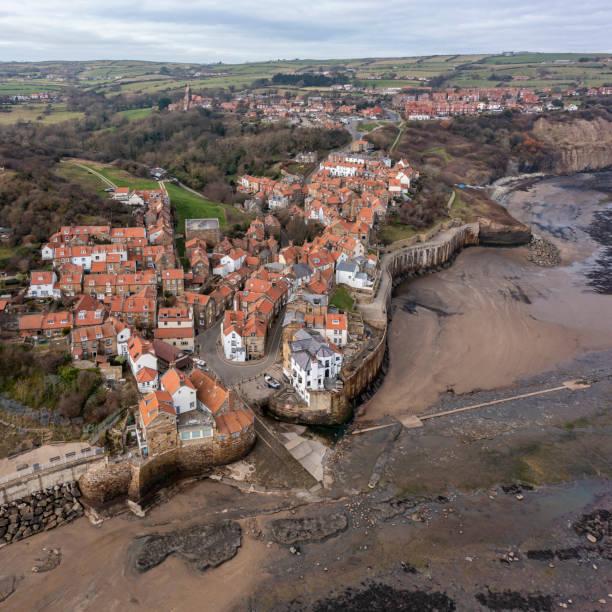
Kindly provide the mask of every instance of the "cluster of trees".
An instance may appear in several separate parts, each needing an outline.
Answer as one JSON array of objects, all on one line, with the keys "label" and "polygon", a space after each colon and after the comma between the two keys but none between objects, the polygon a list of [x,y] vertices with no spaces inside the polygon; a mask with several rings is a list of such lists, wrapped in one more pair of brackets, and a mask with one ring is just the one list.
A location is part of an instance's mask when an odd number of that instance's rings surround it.
[{"label": "cluster of trees", "polygon": [[306,223],[303,217],[294,217],[287,209],[279,210],[277,215],[283,227],[288,240],[290,240],[296,245],[300,246],[305,242],[309,242],[321,234],[324,228],[319,222],[313,221]]},{"label": "cluster of trees", "polygon": [[135,392],[130,386],[120,393],[106,391],[101,385],[102,380],[99,372],[95,370],[80,370],[69,366],[70,357],[65,348],[51,347],[44,352],[38,352],[28,344],[0,344],[0,389],[25,405],[37,408],[44,406],[67,418],[84,417],[85,421],[95,423],[100,421],[120,407],[129,405],[137,400]]},{"label": "cluster of trees", "polygon": [[488,80],[492,81],[501,82],[508,82],[513,80],[513,79],[512,75],[508,74],[502,74],[493,72],[488,78]]},{"label": "cluster of trees", "polygon": [[343,74],[336,74],[328,76],[323,74],[311,73],[277,73],[272,77],[271,82],[274,85],[289,85],[301,87],[328,87],[335,84],[345,84],[349,83],[349,79],[347,75]]},{"label": "cluster of trees", "polygon": [[398,212],[399,219],[405,224],[410,226],[417,230],[422,230],[431,226],[437,219],[444,218],[447,214],[447,203],[450,190],[438,174],[422,174],[419,180],[415,182],[412,201],[401,206]]},{"label": "cluster of trees", "polygon": [[[114,224],[122,224],[128,221],[129,215],[121,204],[113,200],[107,200],[55,174],[56,159],[43,150],[29,149],[12,144],[0,145],[0,163],[6,170],[0,177],[0,223],[13,229],[10,245],[35,245],[45,240],[62,225],[79,222],[86,216],[88,223],[107,222],[112,217]],[[40,255],[36,250],[17,249],[11,257],[3,261],[3,268],[9,272],[26,272],[31,265],[31,259]]]},{"label": "cluster of trees", "polygon": [[[38,147],[57,157],[62,156],[87,157],[106,162],[121,160],[133,162],[143,165],[164,167],[181,181],[195,189],[202,190],[212,199],[222,191],[223,201],[231,201],[231,190],[227,189],[238,174],[246,172],[264,174],[270,167],[290,154],[303,150],[315,150],[323,153],[348,143],[349,135],[345,130],[327,130],[323,128],[295,128],[283,124],[265,125],[245,122],[235,115],[227,115],[206,109],[195,109],[184,113],[155,113],[141,121],[130,123],[124,120],[119,127],[115,125],[116,118],[110,118],[102,112],[96,112],[79,121],[54,126],[32,125],[13,126],[7,129],[3,139],[17,146],[22,142],[29,142],[31,147]],[[103,103],[102,99],[94,95],[90,104]],[[210,185],[215,194],[205,192]]]}]

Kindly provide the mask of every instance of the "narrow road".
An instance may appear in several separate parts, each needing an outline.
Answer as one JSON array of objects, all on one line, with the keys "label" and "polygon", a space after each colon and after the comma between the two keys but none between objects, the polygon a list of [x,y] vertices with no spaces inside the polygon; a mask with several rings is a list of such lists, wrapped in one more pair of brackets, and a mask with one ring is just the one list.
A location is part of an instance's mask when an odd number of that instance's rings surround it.
[{"label": "narrow road", "polygon": [[404,133],[404,127],[400,126],[398,134],[391,146],[389,150],[389,152],[391,152],[395,149]]},{"label": "narrow road", "polygon": [[221,320],[211,327],[198,335],[196,339],[196,345],[199,356],[207,362],[207,366],[228,385],[235,385],[246,379],[263,374],[276,363],[278,356],[282,334],[282,326],[283,312],[277,319],[269,335],[266,348],[266,354],[263,359],[251,362],[233,363],[225,359],[222,348],[218,342],[220,336]]},{"label": "narrow road", "polygon": [[101,174],[95,170],[89,167],[79,163],[72,161],[60,160],[61,163],[71,164],[87,171],[87,172],[92,174],[98,178],[110,187],[116,189],[117,185]]}]

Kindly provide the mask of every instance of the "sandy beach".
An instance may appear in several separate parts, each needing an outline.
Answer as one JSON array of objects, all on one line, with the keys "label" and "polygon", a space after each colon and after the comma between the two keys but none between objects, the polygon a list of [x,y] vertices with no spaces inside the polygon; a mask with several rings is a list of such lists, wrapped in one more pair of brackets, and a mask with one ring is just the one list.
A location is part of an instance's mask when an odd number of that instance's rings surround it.
[{"label": "sandy beach", "polygon": [[568,178],[543,180],[525,191],[515,191],[506,197],[505,203],[515,218],[533,225],[535,231],[559,247],[563,265],[553,268],[541,268],[527,260],[528,247],[506,248],[470,248],[460,253],[451,267],[441,272],[405,283],[397,288],[392,304],[393,317],[389,330],[390,369],[380,390],[359,412],[361,419],[375,420],[386,415],[417,414],[425,412],[442,392],[466,393],[476,389],[493,389],[508,385],[518,378],[550,369],[584,353],[612,347],[612,296],[597,294],[588,286],[585,274],[598,247],[585,231],[595,210],[600,208],[607,195],[595,189],[576,189],[588,175],[581,175],[573,181]]}]

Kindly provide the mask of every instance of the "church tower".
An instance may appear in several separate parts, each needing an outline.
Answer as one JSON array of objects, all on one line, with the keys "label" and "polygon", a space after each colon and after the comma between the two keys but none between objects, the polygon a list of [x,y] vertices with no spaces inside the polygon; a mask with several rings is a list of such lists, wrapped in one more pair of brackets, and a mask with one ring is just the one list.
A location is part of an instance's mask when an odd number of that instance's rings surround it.
[{"label": "church tower", "polygon": [[185,91],[184,104],[184,110],[189,110],[191,101],[191,90],[189,84],[186,87]]}]

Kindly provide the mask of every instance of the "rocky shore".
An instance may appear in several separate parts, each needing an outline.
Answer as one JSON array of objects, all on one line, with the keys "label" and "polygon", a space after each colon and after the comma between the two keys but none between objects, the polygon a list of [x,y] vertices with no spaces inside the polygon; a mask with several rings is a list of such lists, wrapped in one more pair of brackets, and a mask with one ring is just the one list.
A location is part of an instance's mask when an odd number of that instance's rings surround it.
[{"label": "rocky shore", "polygon": [[133,567],[139,573],[147,572],[161,563],[170,555],[176,555],[182,558],[196,569],[202,571],[208,568],[215,567],[234,557],[241,545],[242,539],[241,525],[233,521],[225,521],[220,523],[197,525],[163,534],[154,534],[141,538],[136,539],[132,547]]},{"label": "rocky shore", "polygon": [[0,547],[9,543],[26,538],[36,533],[48,530],[71,521],[82,516],[84,512],[83,507],[79,501],[81,493],[75,481],[52,487],[10,503],[0,506]]},{"label": "rocky shore", "polygon": [[533,235],[529,247],[529,252],[527,256],[528,260],[537,265],[545,267],[551,267],[559,265],[561,262],[561,257],[559,249],[552,243],[539,236]]}]

